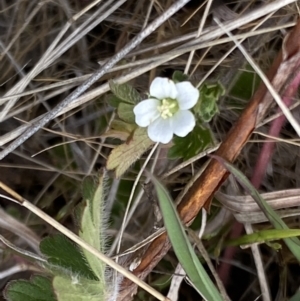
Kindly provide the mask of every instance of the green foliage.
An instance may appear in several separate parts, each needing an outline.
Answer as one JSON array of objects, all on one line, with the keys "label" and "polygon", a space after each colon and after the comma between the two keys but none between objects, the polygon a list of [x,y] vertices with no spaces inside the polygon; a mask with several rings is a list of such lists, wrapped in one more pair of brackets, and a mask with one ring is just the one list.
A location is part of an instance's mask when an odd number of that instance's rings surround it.
[{"label": "green foliage", "polygon": [[4,291],[4,296],[7,300],[12,301],[57,301],[52,288],[52,284],[51,280],[45,277],[39,276],[33,276],[30,281],[26,280],[18,280],[10,282]]},{"label": "green foliage", "polygon": [[235,110],[239,114],[243,110],[255,91],[256,91],[260,82],[259,76],[253,71],[252,67],[247,64],[243,69],[237,72],[236,79],[231,82],[235,83],[229,91],[228,96],[226,100],[226,104],[231,110]]},{"label": "green foliage", "polygon": [[56,294],[59,301],[106,301],[107,299],[103,293],[102,288],[102,284],[97,281],[88,280],[84,278],[81,278],[77,276],[73,276],[73,279],[65,275],[61,275],[55,277],[53,281],[53,285],[55,289]]},{"label": "green foliage", "polygon": [[198,115],[202,121],[207,122],[211,121],[212,118],[219,112],[217,104],[217,102],[222,95],[224,95],[225,91],[224,87],[223,87],[220,82],[215,84],[204,84],[200,89],[200,97],[198,102],[193,109],[193,110],[197,116]]},{"label": "green foliage", "polygon": [[[81,211],[82,211],[80,222],[79,236],[89,244],[101,252],[104,252],[105,237],[104,230],[104,222],[106,219],[104,209],[104,177],[105,176],[101,175],[98,180],[97,186],[92,190],[92,194],[87,192],[92,186],[92,182],[90,178],[86,179],[83,184],[83,193],[85,198],[85,202],[84,206]],[[97,259],[96,257],[86,250],[83,250],[84,255],[90,266],[93,271],[98,278],[100,282],[105,282],[105,264]]]},{"label": "green foliage", "polygon": [[188,276],[190,280],[205,300],[212,301],[222,301],[222,297],[209,277],[195,253],[193,248],[187,236],[172,200],[166,189],[153,177],[152,178],[158,197],[160,208],[162,213],[165,226],[174,251],[178,259]]},{"label": "green foliage", "polygon": [[[218,111],[217,101],[225,92],[225,88],[219,83],[215,84],[205,84],[201,87],[199,100],[195,106],[194,105],[193,111],[196,116],[198,120],[194,129],[187,136],[183,137],[179,137],[175,136],[173,140],[174,145],[170,149],[167,156],[171,159],[180,158],[187,160],[198,154],[206,149],[212,145],[213,145],[214,141],[212,132],[203,124],[210,121]],[[186,80],[185,75],[179,72],[174,72],[173,77],[178,81],[182,80]]]},{"label": "green foliage", "polygon": [[266,243],[273,240],[280,240],[286,238],[300,236],[300,230],[298,229],[276,230],[278,229],[270,229],[268,230],[261,230],[261,231],[246,235],[240,237],[236,239],[232,239],[227,242],[226,245],[232,246],[245,245],[256,243]]},{"label": "green foliage", "polygon": [[135,125],[119,120],[114,120],[111,124],[111,129],[115,130],[116,131],[122,131],[127,133],[130,134],[138,127],[134,124]]},{"label": "green foliage", "polygon": [[117,113],[120,119],[121,119],[126,122],[130,124],[134,124],[135,122],[135,116],[133,112],[134,105],[128,104],[121,102],[118,106]]},{"label": "green foliage", "polygon": [[72,274],[76,274],[80,275],[89,279],[97,280],[97,278],[88,265],[82,254],[81,250],[72,242],[63,235],[58,234],[52,237],[48,237],[44,238],[40,244],[40,250],[47,258],[48,263],[52,266],[60,267],[69,270]]},{"label": "green foliage", "polygon": [[[114,288],[113,277],[109,278],[108,272],[104,263],[85,250],[82,250],[62,235],[57,235],[53,237],[48,237],[43,240],[40,245],[41,252],[47,257],[47,262],[45,265],[48,274],[52,273],[53,279],[52,281],[47,278],[39,276],[35,276],[29,281],[20,280],[9,283],[5,291],[5,297],[11,301],[67,301],[71,300],[80,301],[106,301],[111,289]],[[83,191],[84,201],[77,209],[76,215],[79,226],[79,236],[89,244],[101,252],[104,252],[105,237],[104,233],[106,216],[104,210],[104,176],[101,172],[96,182],[87,177],[83,184]]]},{"label": "green foliage", "polygon": [[176,83],[186,81],[188,81],[188,76],[181,71],[177,70],[173,73],[172,78],[172,80]]},{"label": "green foliage", "polygon": [[[81,301],[106,300],[108,292],[108,285],[106,277],[105,277],[106,265],[86,250],[81,250],[89,267],[90,274],[86,275],[86,270],[83,270],[84,266],[82,262],[80,271],[76,273],[70,273],[69,268],[66,273],[60,273],[55,275],[53,282],[53,288],[59,301],[76,300]],[[89,244],[101,252],[104,252],[105,236],[104,234],[105,226],[104,198],[104,176],[101,172],[96,182],[90,178],[86,178],[83,183],[83,192],[84,202],[77,209],[77,219],[79,223],[79,236]]]},{"label": "green foliage", "polygon": [[209,147],[213,144],[213,137],[211,131],[203,125],[197,123],[193,131],[189,133],[186,137],[180,137],[174,136],[173,141],[174,145],[169,149],[168,156],[170,159],[181,158],[187,160],[203,151]]},{"label": "green foliage", "polygon": [[133,132],[137,127],[137,125],[128,123],[121,120],[113,120],[111,124],[110,129],[101,137],[110,137],[117,138],[123,141],[126,141],[128,138]]},{"label": "green foliage", "polygon": [[139,94],[133,87],[128,84],[119,84],[115,83],[111,80],[109,83],[111,91],[112,91],[114,95],[110,96],[108,100],[109,104],[116,108],[117,108],[117,113],[120,119],[129,124],[135,124],[135,117],[133,111],[134,106],[139,102],[140,102],[141,98]]},{"label": "green foliage", "polygon": [[116,97],[115,99],[114,97],[114,103],[116,104],[118,99],[119,99],[119,103],[122,102],[123,102],[134,105],[141,101],[141,98],[139,93],[133,87],[126,83],[124,84],[118,84],[112,81],[109,81],[109,85],[112,92]]},{"label": "green foliage", "polygon": [[145,151],[149,149],[153,143],[148,137],[146,128],[137,128],[134,132],[132,138],[127,142],[116,147],[110,154],[107,161],[107,170],[111,170],[115,169],[115,173],[117,178],[124,174],[131,165],[138,160]]},{"label": "green foliage", "polygon": [[106,99],[107,103],[114,108],[118,108],[118,106],[122,101],[122,100],[113,94],[110,94]]},{"label": "green foliage", "polygon": [[257,72],[254,72],[252,67],[247,64],[243,69],[244,70],[238,73],[238,77],[234,85],[230,91],[230,95],[236,98],[240,99],[249,100],[252,96],[254,91],[255,91],[259,84],[260,79],[259,78],[256,73]]},{"label": "green foliage", "polygon": [[115,198],[115,202],[111,212],[111,220],[110,220],[112,224],[119,223],[120,219],[123,219],[125,209],[127,205],[129,197],[130,197],[132,188],[133,187],[133,183],[132,179],[126,179],[125,177],[118,180],[119,184],[117,192]]},{"label": "green foliage", "polygon": [[133,163],[137,161],[141,156],[153,143],[148,137],[147,133],[145,128],[139,128],[135,123],[135,116],[133,112],[134,107],[141,99],[139,93],[134,88],[127,84],[122,84],[120,85],[110,81],[110,85],[111,91],[115,94],[110,99],[111,104],[116,107],[118,116],[121,120],[114,120],[109,131],[103,136],[118,138],[126,142],[113,149],[110,154],[107,161],[107,169],[114,170],[117,178],[121,177]]}]

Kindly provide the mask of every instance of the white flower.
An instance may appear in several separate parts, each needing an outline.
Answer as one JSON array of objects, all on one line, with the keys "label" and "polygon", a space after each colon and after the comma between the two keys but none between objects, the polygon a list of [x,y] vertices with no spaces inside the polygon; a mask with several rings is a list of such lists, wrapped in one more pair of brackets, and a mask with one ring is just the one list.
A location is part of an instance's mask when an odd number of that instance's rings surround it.
[{"label": "white flower", "polygon": [[197,103],[199,96],[199,91],[188,81],[177,83],[175,84],[171,79],[158,77],[152,81],[150,88],[150,98],[142,101],[134,107],[135,121],[141,127],[148,127],[147,131],[150,139],[155,142],[168,143],[172,140],[174,134],[180,137],[184,137],[194,129],[195,125],[195,118],[191,111],[188,111]]}]

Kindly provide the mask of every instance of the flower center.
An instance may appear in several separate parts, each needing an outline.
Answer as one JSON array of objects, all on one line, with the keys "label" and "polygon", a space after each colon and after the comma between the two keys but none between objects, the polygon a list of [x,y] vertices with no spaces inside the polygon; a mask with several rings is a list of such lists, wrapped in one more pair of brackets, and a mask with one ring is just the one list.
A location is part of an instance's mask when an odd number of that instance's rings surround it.
[{"label": "flower center", "polygon": [[161,104],[162,105],[158,106],[158,111],[159,111],[162,118],[165,119],[172,117],[179,109],[178,103],[176,99],[166,98],[164,99],[162,99]]}]

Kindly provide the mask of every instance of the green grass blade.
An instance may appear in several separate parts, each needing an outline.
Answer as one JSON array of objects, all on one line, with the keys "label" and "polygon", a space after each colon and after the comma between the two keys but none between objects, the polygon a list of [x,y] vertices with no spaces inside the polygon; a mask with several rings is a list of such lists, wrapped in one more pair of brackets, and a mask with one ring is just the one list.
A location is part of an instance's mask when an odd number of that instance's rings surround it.
[{"label": "green grass blade", "polygon": [[242,236],[236,239],[232,239],[225,243],[229,246],[233,246],[246,245],[256,243],[261,243],[270,241],[283,239],[293,237],[300,236],[300,229],[292,229],[284,230],[271,229],[267,230],[264,230],[247,235]]},{"label": "green grass blade", "polygon": [[[231,164],[222,158],[215,156],[211,156],[223,164],[226,168],[230,172],[234,175],[237,180],[252,197],[256,202],[262,211],[266,216],[275,229],[282,230],[289,230],[289,228],[276,212],[272,208],[261,196],[244,174],[237,169]],[[291,238],[285,238],[284,241],[290,250],[299,262],[300,260],[300,240],[296,237]]]},{"label": "green grass blade", "polygon": [[167,191],[154,177],[153,182],[156,190],[165,225],[168,235],[177,257],[192,283],[198,290],[204,299],[210,301],[218,301],[223,299],[200,262],[193,249],[178,215],[172,200]]}]

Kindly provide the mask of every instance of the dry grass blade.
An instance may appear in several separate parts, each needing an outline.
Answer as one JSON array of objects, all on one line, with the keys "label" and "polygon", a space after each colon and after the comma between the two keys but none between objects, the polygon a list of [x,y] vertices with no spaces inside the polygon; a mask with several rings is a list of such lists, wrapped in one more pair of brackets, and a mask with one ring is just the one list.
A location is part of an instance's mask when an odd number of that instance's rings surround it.
[{"label": "dry grass blade", "polygon": [[[126,82],[168,61],[169,61],[182,54],[196,49],[200,49],[215,45],[219,43],[225,43],[229,41],[228,38],[217,40],[212,42],[208,42],[222,35],[222,30],[218,28],[203,31],[203,33],[200,38],[192,41],[180,46],[178,49],[169,51],[162,55],[158,55],[154,58],[150,59],[151,63],[135,70],[126,75],[121,76],[114,81],[121,83]],[[265,6],[264,9],[259,9],[240,17],[235,21],[230,22],[228,25],[228,30],[233,30],[269,13],[294,1],[290,0],[288,1],[275,1]],[[83,96],[77,98],[65,108],[60,110],[55,116],[56,117],[77,107],[110,90],[108,84],[103,84],[102,86],[89,92]],[[0,145],[3,145],[18,137],[24,133],[24,131],[28,129],[28,126],[22,126],[22,127],[1,137],[0,141]],[[132,55],[139,54],[152,49],[154,47],[133,53]],[[296,23],[295,22],[283,25],[281,25],[280,28],[289,27]],[[170,42],[164,44],[155,46],[161,48],[170,45]],[[0,101],[8,101],[12,96],[6,96]],[[251,34],[255,35],[267,31],[263,30],[261,31],[257,31]],[[184,40],[194,38],[194,35],[188,35]],[[37,120],[45,116],[40,116],[30,122],[35,123]],[[242,35],[241,38],[250,36],[252,35],[248,33]],[[85,80],[88,76],[83,76],[79,81]],[[18,92],[14,91],[11,93],[22,95]],[[180,42],[175,40],[172,44]],[[278,28],[274,27],[272,30],[277,30]],[[62,82],[60,85],[67,84]],[[30,94],[36,91],[31,92],[27,92]],[[149,59],[144,62],[146,64]],[[54,88],[57,85],[53,85]]]},{"label": "dry grass blade", "polygon": [[23,143],[36,132],[40,129],[57,115],[61,111],[71,103],[83,93],[97,81],[107,72],[118,62],[123,58],[132,50],[138,46],[143,40],[176,12],[186,4],[190,0],[182,0],[176,2],[160,16],[149,25],[120,51],[116,54],[110,59],[102,66],[93,75],[53,109],[40,119],[31,125],[23,134],[4,150],[0,154],[0,159],[2,159],[7,155],[14,150]]},{"label": "dry grass blade", "polygon": [[[217,198],[224,206],[226,208],[232,212],[237,220],[241,223],[255,224],[258,223],[266,222],[267,220],[266,216],[261,212],[258,206],[254,201],[250,195],[242,196],[231,196],[218,192],[215,194]],[[292,189],[290,190],[279,191],[268,193],[262,194],[262,196],[271,207],[276,210],[281,217],[290,217],[299,215],[299,208],[288,209],[286,208],[298,207],[300,202],[299,193],[299,189]]]},{"label": "dry grass blade", "polygon": [[[300,202],[299,189],[292,189],[288,190],[278,191],[267,193],[261,194],[264,199],[268,202],[273,209],[278,209],[294,207],[299,206]],[[216,196],[226,207],[232,211],[239,212],[243,212],[247,213],[260,211],[258,205],[254,201],[250,195],[236,196],[231,196],[217,191]]]},{"label": "dry grass blade", "polygon": [[36,234],[30,229],[16,219],[9,215],[2,209],[0,209],[0,225],[2,229],[5,229],[17,235],[28,243],[29,246],[39,254],[40,253],[39,248],[39,244],[40,240]]}]

